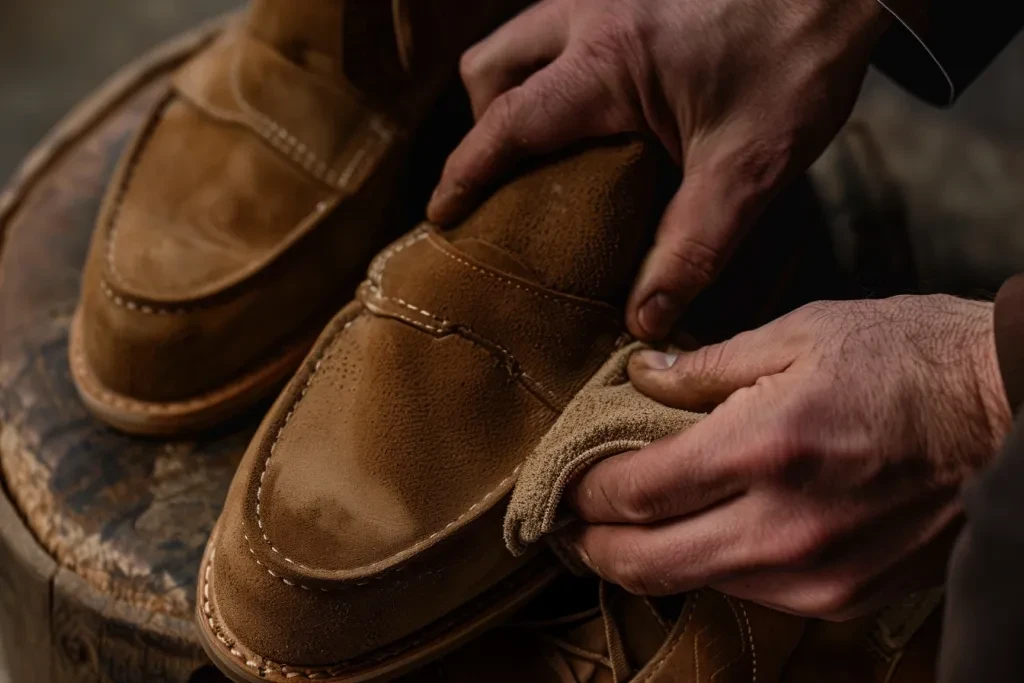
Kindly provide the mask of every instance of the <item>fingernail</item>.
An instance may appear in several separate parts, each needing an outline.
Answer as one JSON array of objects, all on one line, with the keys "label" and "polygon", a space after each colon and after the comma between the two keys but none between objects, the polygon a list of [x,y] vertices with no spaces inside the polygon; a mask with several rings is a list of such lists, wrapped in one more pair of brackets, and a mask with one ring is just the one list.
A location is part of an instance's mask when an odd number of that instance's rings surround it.
[{"label": "fingernail", "polygon": [[653,350],[642,350],[635,353],[636,362],[652,370],[665,370],[671,368],[678,358],[678,353],[669,353]]},{"label": "fingernail", "polygon": [[638,313],[638,323],[651,338],[662,339],[671,331],[672,326],[681,311],[681,304],[673,297],[663,292],[656,292],[645,301],[641,306]]}]

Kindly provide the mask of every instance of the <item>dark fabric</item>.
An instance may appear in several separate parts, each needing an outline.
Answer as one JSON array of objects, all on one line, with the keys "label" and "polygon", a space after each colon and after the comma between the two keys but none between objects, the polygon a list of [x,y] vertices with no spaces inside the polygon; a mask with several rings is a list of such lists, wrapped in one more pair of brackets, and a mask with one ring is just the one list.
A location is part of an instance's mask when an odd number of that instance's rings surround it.
[{"label": "dark fabric", "polygon": [[994,324],[997,353],[1003,382],[1013,414],[1017,414],[1024,399],[1024,345],[1024,274],[1018,274],[1004,283],[996,297],[994,317]]},{"label": "dark fabric", "polygon": [[1019,683],[1024,680],[1024,416],[1019,416],[1001,454],[990,469],[965,490],[967,524],[954,551],[950,568],[943,640],[940,650],[939,683]]},{"label": "dark fabric", "polygon": [[951,105],[1024,26],[1024,2],[1017,0],[932,0],[923,14],[914,14],[903,9],[897,1],[884,0],[883,4],[897,15],[903,22],[896,22],[883,39],[876,54],[875,65],[897,82],[921,98],[938,105]]}]

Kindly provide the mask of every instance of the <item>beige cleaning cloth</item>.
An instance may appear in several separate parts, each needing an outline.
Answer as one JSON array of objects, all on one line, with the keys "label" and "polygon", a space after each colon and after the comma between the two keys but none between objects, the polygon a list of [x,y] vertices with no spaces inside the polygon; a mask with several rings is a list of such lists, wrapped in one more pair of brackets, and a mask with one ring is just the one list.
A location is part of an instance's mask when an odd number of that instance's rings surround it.
[{"label": "beige cleaning cloth", "polygon": [[[515,555],[523,554],[527,546],[572,521],[571,514],[559,508],[566,486],[578,475],[601,459],[641,448],[658,439],[691,426],[702,418],[702,414],[667,407],[641,394],[629,381],[626,370],[629,356],[646,345],[634,343],[617,350],[602,367],[575,396],[524,464],[511,498],[504,522],[504,536],[507,547]],[[557,544],[552,544],[558,555],[574,570],[579,569]]]}]

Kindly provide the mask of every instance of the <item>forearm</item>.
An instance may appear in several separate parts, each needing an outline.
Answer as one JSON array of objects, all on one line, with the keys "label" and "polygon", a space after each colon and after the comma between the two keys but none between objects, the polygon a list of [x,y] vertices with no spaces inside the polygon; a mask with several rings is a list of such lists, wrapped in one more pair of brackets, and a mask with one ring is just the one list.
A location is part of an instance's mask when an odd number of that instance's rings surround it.
[{"label": "forearm", "polygon": [[883,39],[876,54],[875,64],[892,78],[920,97],[938,105],[950,105],[975,79],[1024,26],[1024,3],[998,0],[877,0],[899,19]]}]

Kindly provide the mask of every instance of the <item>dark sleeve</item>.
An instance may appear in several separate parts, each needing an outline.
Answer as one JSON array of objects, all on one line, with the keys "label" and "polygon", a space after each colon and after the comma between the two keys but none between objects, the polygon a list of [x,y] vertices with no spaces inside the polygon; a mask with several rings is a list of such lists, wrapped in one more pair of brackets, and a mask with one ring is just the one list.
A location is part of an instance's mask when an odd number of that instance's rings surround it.
[{"label": "dark sleeve", "polygon": [[947,600],[939,667],[939,683],[1018,683],[1024,680],[1024,518],[1024,411],[1020,410],[1024,394],[1024,276],[1018,275],[1006,282],[997,295],[994,318],[997,351],[1004,383],[1012,409],[1017,416],[1014,428],[993,465],[965,489],[964,500],[967,521],[952,556],[947,585]]},{"label": "dark sleeve", "polygon": [[947,585],[947,598],[939,665],[939,683],[1019,683],[1024,680],[1024,532],[1024,417],[1018,417],[1014,429],[994,465],[965,491],[966,524],[953,552]]},{"label": "dark sleeve", "polygon": [[881,41],[875,57],[875,65],[905,88],[931,103],[944,106],[952,104],[1024,26],[1024,3],[1019,0],[927,0],[923,7],[918,0],[877,0],[898,19]]}]

